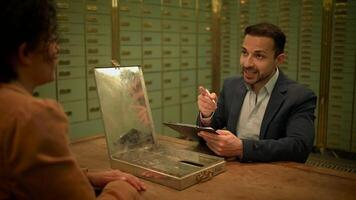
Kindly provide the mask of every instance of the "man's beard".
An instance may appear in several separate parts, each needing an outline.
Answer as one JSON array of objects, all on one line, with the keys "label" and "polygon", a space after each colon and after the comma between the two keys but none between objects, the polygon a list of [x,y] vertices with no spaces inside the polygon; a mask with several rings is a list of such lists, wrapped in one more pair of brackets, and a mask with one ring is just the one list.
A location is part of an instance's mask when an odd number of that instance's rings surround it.
[{"label": "man's beard", "polygon": [[[253,67],[247,67],[241,66],[241,73],[244,78],[244,80],[247,84],[254,85],[258,83],[262,82],[268,79],[273,76],[273,75],[276,70],[275,70],[268,74],[263,75],[263,74],[261,75],[257,69]],[[247,73],[253,73],[257,74],[257,79],[252,83],[247,83],[245,79],[244,75],[245,71]]]}]

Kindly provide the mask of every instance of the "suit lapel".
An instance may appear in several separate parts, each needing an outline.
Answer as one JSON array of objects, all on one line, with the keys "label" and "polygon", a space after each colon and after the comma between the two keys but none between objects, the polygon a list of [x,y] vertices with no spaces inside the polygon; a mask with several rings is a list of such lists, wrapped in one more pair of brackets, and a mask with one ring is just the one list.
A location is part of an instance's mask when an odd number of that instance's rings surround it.
[{"label": "suit lapel", "polygon": [[247,91],[246,87],[243,82],[244,81],[240,81],[238,85],[234,88],[233,94],[233,98],[231,104],[230,112],[229,116],[227,129],[234,133],[236,133],[237,123],[239,119],[241,108]]},{"label": "suit lapel", "polygon": [[280,106],[281,106],[285,99],[285,95],[284,95],[287,90],[286,86],[284,82],[286,78],[280,71],[280,74],[272,93],[264,115],[263,120],[261,126],[260,135],[260,139],[264,139],[266,135],[266,131],[271,121],[276,114],[279,110]]}]

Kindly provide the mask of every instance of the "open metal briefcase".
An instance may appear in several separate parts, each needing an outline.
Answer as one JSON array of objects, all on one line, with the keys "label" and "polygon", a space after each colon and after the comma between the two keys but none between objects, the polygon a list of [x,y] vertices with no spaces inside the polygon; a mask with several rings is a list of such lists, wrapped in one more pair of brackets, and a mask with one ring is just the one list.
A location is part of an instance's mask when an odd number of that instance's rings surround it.
[{"label": "open metal briefcase", "polygon": [[175,147],[160,144],[156,141],[154,125],[145,86],[143,74],[140,66],[129,66],[127,67],[117,67],[95,68],[95,77],[105,131],[107,146],[112,168],[128,172],[137,176],[178,190],[182,190],[197,183],[208,180],[225,170],[225,163],[224,159],[219,157],[196,152],[189,150],[174,148]]}]

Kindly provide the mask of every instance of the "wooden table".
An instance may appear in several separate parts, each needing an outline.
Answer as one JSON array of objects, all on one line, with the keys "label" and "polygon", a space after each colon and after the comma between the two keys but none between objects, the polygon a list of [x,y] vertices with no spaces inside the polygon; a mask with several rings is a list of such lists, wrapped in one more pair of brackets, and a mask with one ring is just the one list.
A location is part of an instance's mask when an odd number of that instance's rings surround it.
[{"label": "wooden table", "polygon": [[[356,175],[352,173],[341,172],[329,169],[310,167],[303,164],[290,162],[262,163],[240,163],[236,161],[229,161],[227,164],[227,171],[219,175],[214,177],[209,181],[192,186],[182,191],[178,191],[149,181],[144,181],[149,189],[143,195],[149,199],[191,199],[198,200],[202,199],[206,200],[225,199],[316,199],[356,199]],[[105,140],[103,137],[97,137],[89,140],[73,143],[71,147],[80,164],[91,169],[109,169],[110,165],[107,152]],[[191,142],[161,137],[159,141],[173,143],[179,148],[190,148]]]}]

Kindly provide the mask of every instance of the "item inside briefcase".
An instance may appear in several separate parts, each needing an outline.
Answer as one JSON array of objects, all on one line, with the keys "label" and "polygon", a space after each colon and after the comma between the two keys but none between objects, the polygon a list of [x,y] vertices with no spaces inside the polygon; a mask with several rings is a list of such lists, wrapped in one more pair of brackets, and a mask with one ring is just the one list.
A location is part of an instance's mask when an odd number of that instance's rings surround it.
[{"label": "item inside briefcase", "polygon": [[95,78],[104,127],[111,167],[122,170],[143,178],[178,190],[182,190],[188,187],[203,181],[207,181],[216,175],[225,171],[225,159],[215,156],[184,149],[179,149],[174,146],[159,144],[156,140],[156,135],[148,97],[142,71],[140,66],[121,67],[113,67],[95,68]]}]

